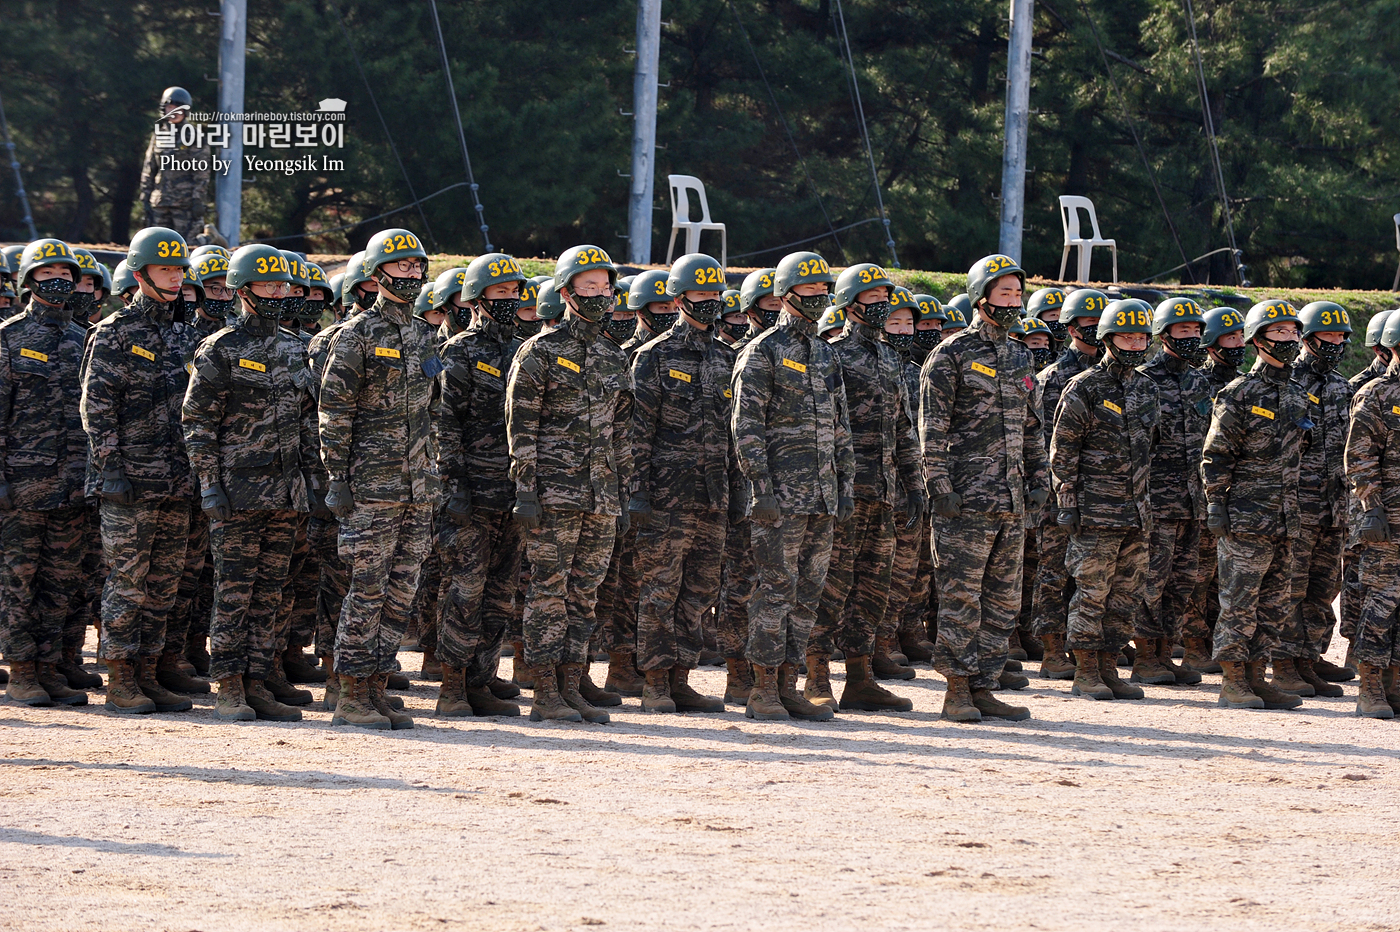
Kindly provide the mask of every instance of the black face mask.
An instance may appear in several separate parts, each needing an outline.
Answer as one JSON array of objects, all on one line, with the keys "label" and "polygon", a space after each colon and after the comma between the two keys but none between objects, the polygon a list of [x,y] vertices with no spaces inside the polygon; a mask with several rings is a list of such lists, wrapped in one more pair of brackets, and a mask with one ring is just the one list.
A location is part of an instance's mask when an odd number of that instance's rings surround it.
[{"label": "black face mask", "polygon": [[772,311],[759,309],[757,312],[762,322],[762,328],[765,330],[771,329],[776,326],[781,314],[781,310],[776,310]]},{"label": "black face mask", "polygon": [[471,307],[458,305],[450,301],[447,307],[456,325],[459,329],[464,330],[471,326],[473,317],[473,311]]},{"label": "black face mask", "polygon": [[75,316],[84,316],[96,302],[95,296],[93,292],[74,291],[66,302],[67,309]]},{"label": "black face mask", "polygon": [[1296,341],[1276,341],[1260,334],[1259,339],[1263,344],[1269,355],[1284,365],[1291,365],[1296,359],[1301,349],[1301,344]]},{"label": "black face mask", "polygon": [[1346,343],[1332,343],[1319,340],[1310,340],[1308,344],[1313,353],[1324,366],[1329,370],[1335,367],[1345,355],[1347,347]]},{"label": "black face mask", "polygon": [[232,311],[233,303],[233,299],[225,299],[219,300],[206,298],[204,305],[204,312],[209,316],[221,321],[226,319]]},{"label": "black face mask", "polygon": [[53,304],[62,305],[69,301],[73,295],[75,286],[73,282],[63,278],[53,278],[40,281],[30,280],[29,290],[40,299]]},{"label": "black face mask", "polygon": [[1055,358],[1055,353],[1053,349],[1047,347],[1045,348],[1031,348],[1030,352],[1033,358],[1034,366],[1037,371],[1045,368],[1053,362]]},{"label": "black face mask", "polygon": [[281,322],[292,323],[298,322],[306,300],[304,296],[293,295],[289,295],[282,299],[282,313]]},{"label": "black face mask", "polygon": [[1095,331],[1085,331],[1075,325],[1073,330],[1069,332],[1083,343],[1097,350],[1101,351],[1104,345],[1103,341],[1099,340]]},{"label": "black face mask", "polygon": [[304,299],[299,319],[303,327],[319,322],[325,309],[326,302],[322,300],[314,300]]},{"label": "black face mask", "polygon": [[984,306],[987,314],[999,327],[1008,328],[1022,316],[1022,309],[1021,305],[1009,306],[997,306],[989,303]]},{"label": "black face mask", "polygon": [[531,320],[527,320],[517,317],[515,320],[515,325],[517,330],[523,337],[527,338],[538,334],[542,328],[543,321],[539,319]]},{"label": "black face mask", "polygon": [[1207,353],[1199,337],[1176,338],[1163,334],[1163,343],[1168,346],[1190,366],[1198,366],[1205,360]]},{"label": "black face mask", "polygon": [[811,322],[817,322],[825,311],[830,307],[831,301],[830,295],[824,293],[817,295],[809,295],[803,296],[794,294],[788,295],[785,299],[789,307],[795,311],[798,315]]},{"label": "black face mask", "polygon": [[737,322],[733,322],[722,319],[717,322],[717,326],[726,334],[736,342],[743,337],[747,330],[749,325],[747,319]]},{"label": "black face mask", "polygon": [[590,323],[596,323],[603,320],[604,315],[611,311],[616,305],[616,300],[613,295],[599,295],[587,297],[572,295],[576,305],[574,309],[576,314]]},{"label": "black face mask", "polygon": [[1058,321],[1048,321],[1043,321],[1050,331],[1052,339],[1057,343],[1063,343],[1068,337],[1068,328],[1065,323]]},{"label": "black face mask", "polygon": [[869,325],[876,328],[881,328],[891,313],[891,306],[889,301],[881,301],[871,304],[856,303],[860,317]]},{"label": "black face mask", "polygon": [[648,312],[643,315],[644,323],[655,333],[659,335],[668,331],[673,327],[679,318],[679,313],[654,313]]},{"label": "black face mask", "polygon": [[636,323],[635,318],[618,319],[610,315],[605,324],[605,332],[616,342],[620,344],[634,334],[636,329]]},{"label": "black face mask", "polygon": [[914,345],[925,350],[930,351],[936,348],[942,340],[943,337],[941,329],[928,329],[920,330],[916,329],[914,336]]},{"label": "black face mask", "polygon": [[353,294],[355,308],[362,310],[367,310],[373,306],[377,299],[377,292],[372,292],[356,289]]},{"label": "black face mask", "polygon": [[417,299],[425,284],[421,278],[396,278],[381,270],[375,272],[374,279],[381,289],[387,291],[404,302],[411,304]]},{"label": "black face mask", "polygon": [[886,331],[882,331],[883,338],[885,342],[900,352],[908,352],[914,344],[915,335],[913,332],[907,333],[893,333]]},{"label": "black face mask", "polygon": [[1238,347],[1216,347],[1216,353],[1224,364],[1231,368],[1236,368],[1244,362],[1247,350],[1243,345]]},{"label": "black face mask", "polygon": [[724,303],[722,299],[713,299],[694,302],[681,296],[687,314],[691,319],[704,326],[712,325],[724,309]]},{"label": "black face mask", "polygon": [[281,321],[287,313],[287,302],[294,300],[291,296],[280,298],[273,298],[261,297],[250,290],[239,292],[252,306],[253,311],[258,317],[271,321]]},{"label": "black face mask", "polygon": [[1147,350],[1127,350],[1111,343],[1107,348],[1113,362],[1128,369],[1135,368],[1145,362]]},{"label": "black face mask", "polygon": [[520,298],[507,298],[492,300],[483,299],[487,314],[497,322],[508,322],[514,319],[520,306]]}]

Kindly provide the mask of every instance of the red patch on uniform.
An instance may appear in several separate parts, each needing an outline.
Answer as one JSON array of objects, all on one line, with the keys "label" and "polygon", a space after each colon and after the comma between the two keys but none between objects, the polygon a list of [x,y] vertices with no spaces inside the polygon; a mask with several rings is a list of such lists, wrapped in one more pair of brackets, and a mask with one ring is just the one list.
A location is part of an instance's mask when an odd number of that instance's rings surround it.
[{"label": "red patch on uniform", "polygon": [[1024,376],[1022,381],[1027,393],[1032,392],[1035,384],[1034,379],[1030,376]]}]

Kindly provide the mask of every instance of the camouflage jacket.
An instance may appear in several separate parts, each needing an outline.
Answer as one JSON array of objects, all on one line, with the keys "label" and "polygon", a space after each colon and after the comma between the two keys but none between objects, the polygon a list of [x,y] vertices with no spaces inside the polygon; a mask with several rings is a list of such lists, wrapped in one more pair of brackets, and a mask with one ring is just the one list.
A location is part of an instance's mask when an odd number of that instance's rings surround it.
[{"label": "camouflage jacket", "polygon": [[1377,355],[1366,368],[1349,379],[1349,383],[1354,393],[1358,391],[1367,384],[1385,375],[1388,370],[1388,360]]},{"label": "camouflage jacket", "polygon": [[440,352],[445,372],[440,376],[443,401],[439,429],[439,468],[447,491],[469,491],[475,507],[498,512],[511,510],[515,496],[515,486],[510,476],[510,457],[505,418],[506,378],[521,343],[514,329],[484,318],[470,328],[450,338]]},{"label": "camouflage jacket", "polygon": [[232,326],[232,323],[213,319],[197,313],[191,324],[196,333],[195,342],[197,348],[198,343],[228,326]]},{"label": "camouflage jacket", "polygon": [[100,482],[101,474],[109,468],[122,467],[138,501],[192,497],[191,469],[184,448],[181,408],[188,381],[187,365],[197,333],[194,328],[172,320],[170,307],[141,295],[125,310],[100,322],[95,328],[87,370],[83,378],[82,415],[93,465],[89,480]]},{"label": "camouflage jacket", "polygon": [[370,309],[347,320],[332,338],[321,381],[319,420],[321,456],[329,481],[349,480],[354,500],[437,504],[438,480],[431,419],[437,399],[440,367],[429,329],[411,316],[411,307],[394,303],[381,296]]},{"label": "camouflage jacket", "polygon": [[1043,420],[1047,427],[1052,426],[1055,420],[1059,402],[1065,387],[1072,378],[1096,365],[1098,357],[1090,357],[1069,345],[1053,363],[1036,375],[1041,387],[1041,397]]},{"label": "camouflage jacket", "polygon": [[[902,357],[901,374],[905,403],[915,434],[916,444],[918,439],[917,428],[919,417],[919,385],[921,365],[912,354],[907,354]],[[897,509],[902,509],[907,501],[907,494],[904,477],[900,477],[894,504]],[[920,490],[924,490],[924,479],[921,461],[921,452],[916,446],[916,469],[913,481],[917,483]]]},{"label": "camouflage jacket", "polygon": [[[1345,449],[1345,471],[1353,494],[1361,511],[1383,506],[1386,510],[1392,539],[1400,539],[1400,362],[1392,362],[1384,375],[1367,383],[1356,393],[1351,410],[1351,426]],[[1357,542],[1355,527],[1352,533],[1353,543]]]},{"label": "camouflage jacket", "polygon": [[512,476],[517,493],[536,493],[543,507],[620,516],[633,467],[629,437],[632,401],[631,376],[625,352],[601,333],[601,324],[588,322],[570,313],[559,326],[545,330],[525,341],[514,359],[507,382],[506,417]]},{"label": "camouflage jacket", "polygon": [[223,329],[200,344],[182,411],[186,447],[202,490],[221,483],[233,510],[309,510],[303,469],[315,462],[315,402],[311,386],[311,375],[300,339],[252,313],[233,327]]},{"label": "camouflage jacket", "polygon": [[1212,392],[1206,375],[1202,370],[1189,367],[1181,358],[1162,351],[1137,370],[1157,384],[1161,414],[1160,434],[1153,456],[1151,476],[1151,500],[1154,518],[1166,521],[1205,519],[1205,496],[1200,477],[1200,460],[1210,416]]},{"label": "camouflage jacket", "polygon": [[1049,456],[1059,508],[1078,508],[1083,529],[1137,527],[1149,536],[1153,529],[1153,510],[1148,488],[1153,465],[1153,448],[1157,441],[1162,414],[1156,382],[1138,371],[1103,361],[1071,379],[1064,390],[1055,419]]},{"label": "camouflage jacket", "polygon": [[920,375],[920,430],[925,478],[930,495],[960,494],[964,513],[1025,515],[1027,489],[1049,489],[1040,410],[1035,403],[1035,381],[1030,353],[1018,342],[1007,340],[1006,330],[978,316],[968,328],[943,341],[927,358]]},{"label": "camouflage jacket", "polygon": [[[326,359],[329,353],[330,344],[335,334],[343,325],[344,321],[338,321],[326,327],[312,336],[307,346],[307,362],[310,373],[310,390],[319,408],[320,386]],[[329,480],[322,460],[319,453],[319,409],[312,433],[317,447],[317,456],[311,464],[303,463],[304,472],[311,477],[317,488],[325,489]]]},{"label": "camouflage jacket", "polygon": [[727,510],[729,502],[732,460],[729,427],[732,393],[730,384],[735,358],[730,348],[681,318],[670,330],[641,346],[631,365],[635,396],[631,430],[635,493],[658,510],[688,509]]},{"label": "camouflage jacket", "polygon": [[[140,199],[154,207],[176,208],[196,205],[201,208],[205,206],[210,170],[160,169],[161,155],[168,155],[183,163],[192,160],[201,160],[207,165],[210,159],[209,146],[186,147],[177,143],[176,147],[163,149],[156,146],[156,137],[153,132],[144,157],[140,185]],[[178,138],[180,125],[176,125]]]},{"label": "camouflage jacket", "polygon": [[731,428],[740,469],[752,487],[752,496],[773,495],[783,513],[801,515],[836,515],[840,498],[853,498],[855,466],[841,365],[831,347],[815,335],[815,324],[784,310],[777,325],[753,340],[737,358],[732,382],[733,400]]},{"label": "camouflage jacket", "polygon": [[878,337],[878,330],[849,318],[842,332],[831,344],[842,369],[855,463],[854,493],[856,499],[891,504],[903,497],[898,487],[910,488],[921,480],[919,449],[914,426],[918,414],[905,395],[902,371],[904,367],[900,354]]},{"label": "camouflage jacket", "polygon": [[0,479],[10,485],[10,497],[17,510],[49,510],[82,503],[87,455],[87,440],[80,413],[81,382],[80,377],[86,332],[80,325],[49,317],[30,308],[0,323]]},{"label": "camouflage jacket", "polygon": [[1303,389],[1313,407],[1316,426],[1312,434],[1312,440],[1301,460],[1299,488],[1299,505],[1302,524],[1343,529],[1347,523],[1347,492],[1344,462],[1354,391],[1348,381],[1333,369],[1316,365],[1318,359],[1306,350],[1293,365],[1293,378]]},{"label": "camouflage jacket", "polygon": [[1208,504],[1226,504],[1231,532],[1263,536],[1298,536],[1300,524],[1298,493],[1301,460],[1315,420],[1304,392],[1291,378],[1290,369],[1273,367],[1259,359],[1249,373],[1236,379],[1216,395],[1211,423],[1205,442],[1201,469]]},{"label": "camouflage jacket", "polygon": [[1207,383],[1210,389],[1212,401],[1219,391],[1236,379],[1240,374],[1237,368],[1219,364],[1212,359],[1200,367],[1200,371],[1205,375]]}]

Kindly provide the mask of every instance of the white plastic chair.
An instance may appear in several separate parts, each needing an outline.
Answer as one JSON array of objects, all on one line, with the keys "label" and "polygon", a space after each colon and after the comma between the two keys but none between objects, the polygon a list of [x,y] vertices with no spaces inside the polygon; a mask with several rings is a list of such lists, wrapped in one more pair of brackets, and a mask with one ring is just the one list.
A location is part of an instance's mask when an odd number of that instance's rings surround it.
[{"label": "white plastic chair", "polygon": [[[1400,213],[1396,213],[1393,218],[1396,226],[1397,249],[1400,250]],[[1395,279],[1392,287],[1392,291],[1400,291],[1400,267],[1398,267]]]},{"label": "white plastic chair", "polygon": [[[1078,247],[1078,257],[1077,282],[1087,283],[1089,279],[1092,249],[1097,246],[1107,246],[1111,249],[1113,266],[1113,282],[1118,283],[1116,240],[1101,237],[1094,206],[1090,199],[1080,196],[1060,196],[1059,201],[1064,233],[1064,245],[1059,280],[1065,281],[1065,271],[1071,247]],[[1087,211],[1092,237],[1081,237],[1079,210]]]},{"label": "white plastic chair", "polygon": [[[703,184],[698,177],[686,175],[668,175],[671,207],[673,220],[666,261],[669,266],[672,260],[672,255],[678,232],[685,231],[684,253],[688,254],[699,252],[701,233],[706,230],[717,230],[721,237],[721,266],[727,268],[727,234],[725,224],[712,221]],[[690,219],[689,193],[693,191],[698,199],[700,215],[698,220]]]}]

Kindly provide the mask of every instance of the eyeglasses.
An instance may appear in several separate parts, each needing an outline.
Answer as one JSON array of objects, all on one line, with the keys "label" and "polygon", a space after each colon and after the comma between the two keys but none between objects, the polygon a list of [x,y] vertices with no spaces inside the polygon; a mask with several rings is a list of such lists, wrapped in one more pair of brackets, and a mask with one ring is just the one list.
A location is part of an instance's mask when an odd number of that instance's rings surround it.
[{"label": "eyeglasses", "polygon": [[386,263],[398,272],[404,275],[409,275],[417,271],[421,277],[426,268],[426,264],[423,260],[417,259],[407,259],[403,260],[398,260],[392,263]]},{"label": "eyeglasses", "polygon": [[571,290],[576,297],[610,296],[614,294],[614,288],[610,285],[606,285],[599,288],[590,288],[583,290],[571,286]]},{"label": "eyeglasses", "polygon": [[207,297],[217,300],[225,300],[233,296],[233,290],[222,284],[214,284],[212,283],[205,286],[206,293]]},{"label": "eyeglasses", "polygon": [[266,281],[253,283],[254,293],[260,293],[262,296],[274,298],[287,296],[290,292],[292,285],[288,282],[281,282]]}]

